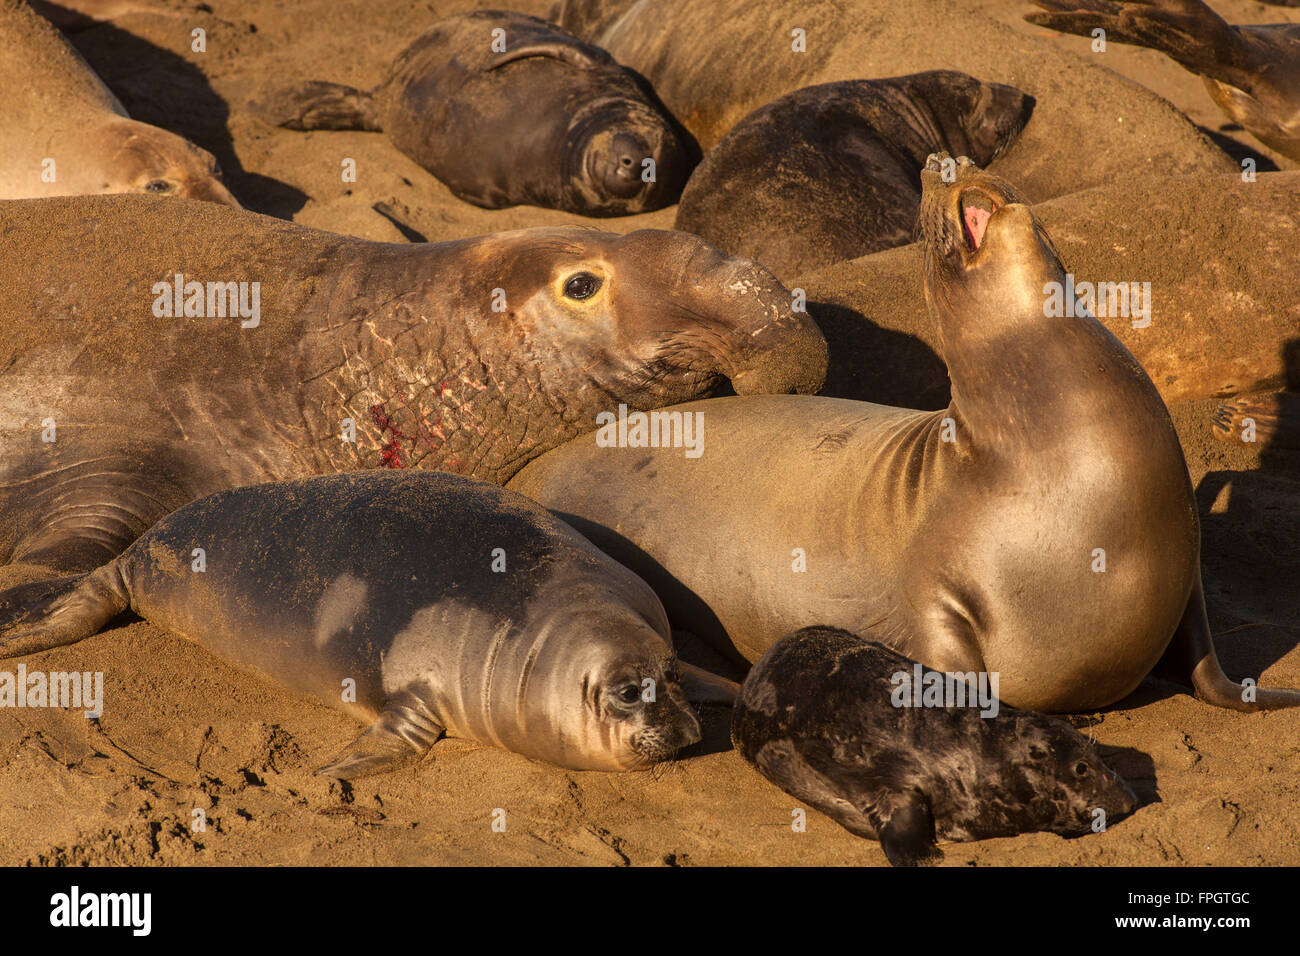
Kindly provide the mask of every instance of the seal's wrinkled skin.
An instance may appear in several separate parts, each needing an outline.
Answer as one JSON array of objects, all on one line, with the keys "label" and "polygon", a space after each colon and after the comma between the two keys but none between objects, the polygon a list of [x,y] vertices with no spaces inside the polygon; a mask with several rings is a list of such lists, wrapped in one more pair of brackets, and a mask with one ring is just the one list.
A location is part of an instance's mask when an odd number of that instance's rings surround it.
[{"label": "seal's wrinkled skin", "polygon": [[240,204],[222,183],[219,167],[213,155],[174,133],[131,119],[122,105],[53,26],[31,10],[23,0],[0,0],[0,86],[5,92],[0,104],[0,200],[105,193],[138,193],[199,199],[236,207]]},{"label": "seal's wrinkled skin", "polygon": [[739,753],[774,784],[829,816],[857,836],[879,840],[890,862],[899,867],[938,860],[936,837],[964,842],[1045,830],[1068,837],[1088,834],[1099,819],[1108,826],[1136,809],[1137,801],[1127,784],[1102,761],[1093,744],[1063,721],[1003,706],[992,717],[971,706],[925,707],[896,706],[894,674],[913,679],[913,661],[881,645],[833,628],[809,627],[781,639],[762,656],[745,679],[734,713],[731,737]]},{"label": "seal's wrinkled skin", "polygon": [[[790,293],[757,264],[724,256],[695,237],[667,231],[642,231],[623,236],[578,227],[524,230],[438,244],[382,244],[344,237],[209,204],[156,202],[133,196],[12,202],[0,208],[0,270],[7,293],[0,305],[0,559],[82,571],[102,564],[161,517],[201,495],[247,484],[374,467],[440,469],[503,483],[531,458],[596,426],[597,415],[627,406],[645,410],[702,396],[728,378],[741,394],[771,390],[817,391],[826,371],[826,344],[806,314],[794,312]],[[187,283],[245,283],[244,303],[259,282],[260,317],[250,328],[225,298],[194,292],[203,315],[158,315],[158,282],[166,305],[178,271]],[[73,265],[57,253],[71,244],[81,251]]]},{"label": "seal's wrinkled skin", "polygon": [[[128,609],[203,646],[216,655],[363,720],[370,727],[321,772],[345,779],[416,763],[443,733],[497,746],[563,767],[592,770],[641,770],[700,739],[700,726],[685,698],[665,613],[649,587],[533,502],[493,485],[444,473],[371,473],[319,477],[223,492],[191,503],[155,525],[120,557],[91,573],[0,591],[0,659],[83,640]],[[205,549],[205,571],[192,570],[193,548]]]},{"label": "seal's wrinkled skin", "polygon": [[1104,29],[1107,41],[1135,44],[1163,52],[1188,70],[1201,76],[1212,99],[1226,115],[1267,145],[1293,160],[1300,161],[1300,24],[1230,26],[1201,0],[1032,0],[1047,12],[1025,14],[1025,20],[1040,26],[1090,37],[1095,29]]},{"label": "seal's wrinkled skin", "polygon": [[732,128],[697,167],[681,197],[675,227],[698,235],[727,252],[759,260],[782,278],[909,242],[915,237],[920,200],[919,170],[929,154],[938,150],[967,155],[985,166],[1013,143],[1028,119],[1034,101],[1013,86],[985,83],[956,71],[931,71],[887,79],[842,81],[803,88],[764,105]]},{"label": "seal's wrinkled skin", "polygon": [[604,50],[581,41],[560,27],[526,14],[487,10],[460,14],[441,20],[399,55],[382,84],[370,93],[333,83],[313,82],[272,95],[261,107],[268,120],[293,129],[362,129],[386,132],[396,147],[432,173],[462,199],[487,209],[527,204],[594,216],[614,216],[654,210],[675,202],[699,156],[697,146],[640,79],[617,64]]},{"label": "seal's wrinkled skin", "polygon": [[1001,699],[1018,708],[1062,712],[1097,709],[1122,699],[1167,655],[1168,668],[1214,705],[1244,710],[1300,704],[1297,692],[1260,690],[1256,699],[1224,676],[1214,652],[1201,588],[1197,510],[1182,449],[1160,396],[1132,355],[1094,317],[1045,316],[1045,286],[1066,276],[1049,239],[1012,187],[966,160],[934,156],[922,175],[926,295],[952,381],[952,402],[944,411],[924,412],[821,397],[721,399],[682,406],[704,414],[709,436],[704,456],[691,462],[673,449],[606,450],[586,437],[544,456],[514,478],[511,486],[547,505],[654,586],[677,624],[754,660],[783,635],[814,620],[864,635],[939,671],[999,671]]}]

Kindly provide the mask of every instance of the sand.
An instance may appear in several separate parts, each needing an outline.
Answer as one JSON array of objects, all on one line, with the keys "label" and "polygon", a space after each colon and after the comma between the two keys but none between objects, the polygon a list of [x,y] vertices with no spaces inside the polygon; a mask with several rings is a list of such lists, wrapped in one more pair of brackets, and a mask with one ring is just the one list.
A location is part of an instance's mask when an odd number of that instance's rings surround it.
[{"label": "sand", "polygon": [[[82,642],[21,660],[30,671],[103,671],[105,707],[99,720],[56,709],[0,711],[0,864],[592,864],[596,865],[885,864],[881,850],[812,812],[805,833],[790,828],[795,801],[760,778],[728,747],[726,711],[705,711],[706,740],[672,764],[638,775],[568,772],[460,740],[443,740],[418,768],[345,785],[311,774],[361,731],[352,719],[239,672],[186,641],[145,623],[130,623]],[[155,0],[180,16],[141,13],[77,34],[74,42],[136,117],[187,135],[219,155],[232,190],[252,209],[319,227],[377,238],[400,238],[372,204],[389,202],[433,239],[577,219],[531,208],[489,212],[465,205],[376,134],[273,131],[256,121],[246,102],[269,83],[287,78],[327,78],[369,86],[409,38],[402,25],[417,11],[447,13],[469,3],[213,0],[210,13],[173,0]],[[1149,679],[1132,697],[1106,712],[1076,718],[1146,803],[1134,816],[1095,836],[1071,841],[1047,834],[944,846],[946,864],[1300,864],[1300,821],[1292,811],[1300,785],[1300,711],[1245,715],[1212,710],[1173,685]],[[1206,595],[1224,667],[1235,678],[1252,675],[1271,685],[1300,686],[1300,453],[1214,442],[1207,427],[1214,399],[1173,407],[1201,507]],[[1157,54],[1113,46],[1105,63],[1144,83],[1235,149],[1293,168],[1223,121],[1197,80]],[[1233,22],[1300,20],[1300,13],[1239,0],[1219,0],[1216,6]],[[1027,3],[973,0],[1015,28],[1046,33],[1017,20]],[[674,209],[600,224],[616,230],[671,225]],[[40,568],[0,567],[0,587],[45,574]],[[683,656],[706,666],[722,666],[706,649],[686,643]],[[357,159],[358,183],[340,182],[339,155]],[[208,29],[209,53],[189,52],[189,30]],[[1060,36],[1063,53],[1083,51],[1085,40]],[[514,7],[544,13],[550,2],[516,2]],[[491,826],[504,810],[505,832]],[[193,828],[200,809],[207,828]]]}]

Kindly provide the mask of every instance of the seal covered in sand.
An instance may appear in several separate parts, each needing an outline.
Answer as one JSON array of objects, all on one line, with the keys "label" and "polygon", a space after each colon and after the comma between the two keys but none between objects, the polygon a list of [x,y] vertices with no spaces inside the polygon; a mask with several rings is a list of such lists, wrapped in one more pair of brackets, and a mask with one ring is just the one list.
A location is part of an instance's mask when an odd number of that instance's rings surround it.
[{"label": "seal covered in sand", "polygon": [[891,865],[907,866],[939,859],[935,839],[970,841],[1042,831],[1077,837],[1132,813],[1138,802],[1127,784],[1102,761],[1093,744],[1062,720],[997,705],[996,698],[976,697],[975,675],[943,676],[881,645],[835,628],[809,627],[780,639],[758,660],[744,681],[732,722],[732,740],[740,754],[773,784],[824,813],[858,836],[879,840]]},{"label": "seal covered in sand", "polygon": [[172,132],[130,119],[123,106],[53,26],[30,9],[23,0],[0,0],[0,86],[5,92],[0,104],[0,199],[134,192],[163,196],[178,196],[240,206],[222,183],[217,162],[211,154]]},{"label": "seal covered in sand", "polygon": [[532,501],[488,483],[440,473],[368,473],[317,477],[224,492],[193,502],[155,525],[118,558],[89,574],[38,582],[0,592],[0,658],[22,655],[88,638],[128,609],[234,663],[367,722],[361,737],[319,772],[345,779],[416,763],[444,732],[573,769],[624,770],[643,768],[700,739],[700,725],[683,696],[666,616],[650,588]]},{"label": "seal covered in sand", "polygon": [[698,149],[639,78],[616,63],[609,54],[536,17],[504,11],[475,11],[442,19],[399,55],[382,84],[368,93],[335,83],[313,82],[272,95],[259,107],[269,120],[294,129],[361,129],[385,132],[397,148],[423,166],[462,199],[487,209],[526,204],[594,216],[624,215],[657,209],[675,202],[698,157]]},{"label": "seal covered in sand", "polygon": [[1231,26],[1199,0],[1032,0],[1046,11],[1026,14],[1024,19],[1043,27],[1087,36],[1100,27],[1108,40],[1157,49],[1202,78],[1212,99],[1226,115],[1268,146],[1300,162],[1300,24],[1254,25]]},{"label": "seal covered in sand", "polygon": [[413,467],[454,471],[502,483],[531,458],[598,425],[597,416],[625,405],[642,410],[705,395],[727,377],[739,392],[820,388],[826,364],[825,342],[807,315],[793,311],[790,293],[756,263],[726,257],[692,235],[643,230],[623,236],[582,228],[540,228],[436,244],[384,244],[351,239],[212,204],[158,202],[136,197],[79,197],[7,203],[0,210],[0,272],[6,293],[0,308],[0,559],[85,571],[115,555],[158,519],[201,495],[242,485],[373,467]]},{"label": "seal covered in sand", "polygon": [[1032,100],[1012,86],[985,83],[956,71],[934,71],[885,79],[844,81],[807,87],[781,97],[755,111],[730,130],[697,167],[681,197],[674,228],[695,233],[726,252],[757,259],[781,277],[910,242],[915,237],[920,201],[919,171],[930,153],[942,150],[987,165],[1015,140],[1032,110]]},{"label": "seal covered in sand", "polygon": [[510,485],[551,508],[657,589],[675,623],[754,661],[780,637],[813,621],[863,634],[938,671],[998,671],[1001,698],[1014,707],[1057,712],[1098,709],[1130,694],[1167,652],[1169,667],[1212,704],[1242,710],[1300,704],[1300,693],[1238,686],[1223,674],[1212,644],[1200,578],[1200,529],[1186,462],[1169,414],[1147,375],[1113,335],[1088,314],[1046,316],[1044,290],[1066,276],[1050,240],[1011,186],[960,158],[953,183],[943,181],[937,155],[922,175],[926,299],[939,328],[954,393],[948,409],[924,412],[831,398],[736,398],[689,404],[673,411],[702,415],[708,434],[702,456],[690,460],[671,448],[601,448],[585,437],[533,462]]}]

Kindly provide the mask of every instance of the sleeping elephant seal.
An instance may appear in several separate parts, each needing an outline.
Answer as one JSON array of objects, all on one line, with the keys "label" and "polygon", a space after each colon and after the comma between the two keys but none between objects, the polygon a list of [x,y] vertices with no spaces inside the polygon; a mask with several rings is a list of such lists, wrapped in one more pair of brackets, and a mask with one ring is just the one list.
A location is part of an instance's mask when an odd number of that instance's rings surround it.
[{"label": "sleeping elephant seal", "polygon": [[1200,0],[1032,0],[1047,12],[1025,14],[1026,21],[1055,30],[1089,36],[1098,28],[1105,31],[1106,40],[1134,44],[1160,51],[1202,78],[1212,99],[1223,113],[1262,142],[1291,159],[1300,161],[1300,24],[1231,26]]},{"label": "sleeping elephant seal", "polygon": [[0,107],[0,199],[130,192],[190,198],[240,206],[221,181],[219,166],[211,154],[183,138],[165,130],[130,119],[122,105],[53,26],[31,10],[23,0],[0,0],[0,87],[5,91]]},{"label": "sleeping elephant seal", "polygon": [[935,670],[999,672],[1001,700],[1018,708],[1060,712],[1099,709],[1128,695],[1168,651],[1170,668],[1212,704],[1244,710],[1300,704],[1300,693],[1238,686],[1222,673],[1211,639],[1201,586],[1197,510],[1183,452],[1166,408],[1147,375],[1113,335],[1087,313],[1048,316],[1046,289],[1066,276],[1050,240],[1011,187],[961,158],[947,183],[942,158],[933,156],[922,177],[925,289],[952,379],[953,400],[943,411],[925,412],[822,397],[724,398],[671,409],[707,425],[701,454],[688,458],[678,449],[603,447],[584,437],[537,460],[510,485],[549,507],[656,588],[677,625],[754,660],[784,634],[815,621],[870,637]]},{"label": "sleeping elephant seal", "polygon": [[1063,721],[999,705],[995,696],[962,681],[967,675],[937,674],[881,645],[835,628],[809,627],[785,637],[768,649],[746,676],[733,716],[732,739],[739,753],[773,784],[831,817],[855,835],[879,841],[890,863],[901,867],[940,859],[935,837],[966,842],[1044,830],[1069,837],[1089,834],[1099,818],[1106,825],[1131,813],[1138,803],[1129,786],[1102,761],[1093,743]]},{"label": "sleeping elephant seal", "polygon": [[790,293],[759,265],[724,256],[695,237],[667,230],[618,235],[585,228],[539,228],[432,244],[383,244],[345,237],[206,203],[163,203],[135,197],[81,197],[0,204],[0,370],[0,562],[21,561],[83,571],[114,556],[158,519],[201,495],[248,484],[375,467],[438,469],[503,483],[532,457],[588,430],[622,405],[643,410],[704,396],[728,377],[740,394],[773,390],[817,391],[825,375],[826,343],[806,314],[794,311]]},{"label": "sleeping elephant seal", "polygon": [[[684,697],[665,613],[650,587],[533,502],[496,486],[452,475],[429,473],[369,473],[318,477],[226,491],[194,502],[156,524],[121,556],[89,574],[27,584],[0,593],[0,659],[26,654],[88,638],[128,609],[233,663],[347,712],[370,725],[355,742],[320,772],[341,778],[394,769],[419,760],[443,733],[501,747],[573,770],[641,769],[700,739],[700,726]],[[195,573],[192,554],[204,550],[204,571]]]},{"label": "sleeping elephant seal", "polygon": [[984,83],[956,71],[933,71],[889,79],[844,81],[807,87],[781,97],[755,111],[730,130],[695,170],[681,197],[674,228],[697,234],[725,252],[759,260],[784,280],[801,272],[910,242],[915,237],[920,201],[919,171],[932,151],[966,154],[983,167],[1015,140],[1032,110],[1032,100],[1012,86]]},{"label": "sleeping elephant seal", "polygon": [[594,216],[615,216],[655,210],[675,202],[698,157],[698,149],[639,78],[618,65],[604,50],[583,42],[561,28],[529,15],[500,11],[475,11],[442,19],[398,56],[381,85],[368,93],[335,83],[313,82],[275,94],[259,107],[268,120],[293,129],[361,129],[386,132],[396,147],[430,172],[462,199],[487,209],[526,204]]}]

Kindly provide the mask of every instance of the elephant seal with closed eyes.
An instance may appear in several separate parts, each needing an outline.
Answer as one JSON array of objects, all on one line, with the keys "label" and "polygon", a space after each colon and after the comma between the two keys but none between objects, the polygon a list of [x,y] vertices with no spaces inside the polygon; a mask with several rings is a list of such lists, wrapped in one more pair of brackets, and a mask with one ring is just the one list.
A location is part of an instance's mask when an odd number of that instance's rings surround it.
[{"label": "elephant seal with closed eyes", "polygon": [[439,21],[398,56],[382,84],[368,93],[335,83],[313,82],[274,94],[259,106],[268,120],[293,129],[359,129],[385,132],[397,148],[423,166],[462,199],[487,209],[526,204],[594,216],[617,216],[655,210],[676,201],[698,157],[698,149],[640,78],[618,65],[605,51],[580,40],[560,27],[525,14],[487,10],[459,14]]},{"label": "elephant seal with closed eyes", "polygon": [[[356,716],[369,727],[320,773],[346,779],[418,762],[443,733],[489,744],[574,770],[642,769],[700,738],[700,725],[686,701],[665,613],[650,587],[535,503],[495,485],[439,473],[360,473],[246,487],[199,499],[160,521],[122,555],[89,574],[36,582],[0,592],[0,659],[86,639],[128,609],[237,665]],[[686,680],[706,700],[728,701],[735,693],[729,682],[689,668]]]}]

